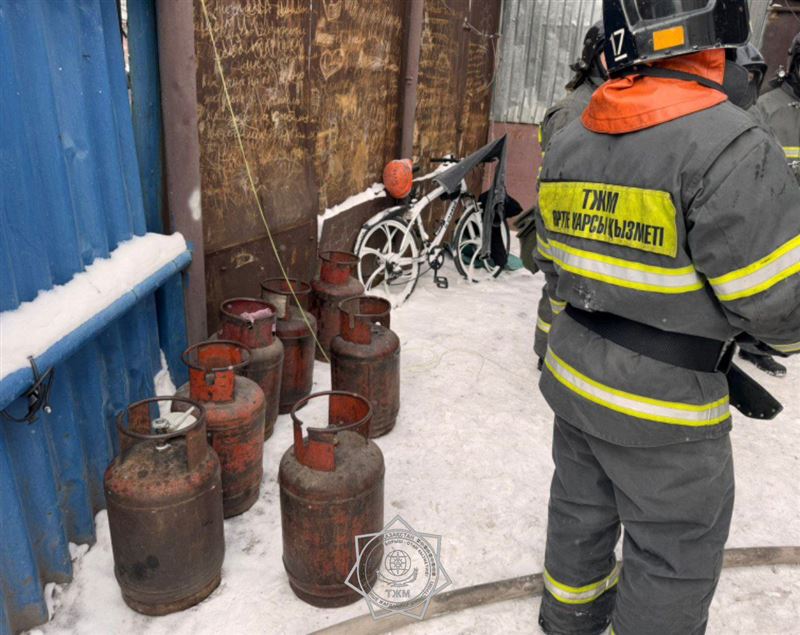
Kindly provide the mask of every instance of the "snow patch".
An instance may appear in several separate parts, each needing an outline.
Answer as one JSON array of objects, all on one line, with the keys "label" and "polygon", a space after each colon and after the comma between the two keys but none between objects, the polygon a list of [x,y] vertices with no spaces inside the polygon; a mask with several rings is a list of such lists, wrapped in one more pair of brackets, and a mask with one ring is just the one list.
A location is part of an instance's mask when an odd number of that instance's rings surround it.
[{"label": "snow patch", "polygon": [[191,213],[192,219],[196,221],[200,221],[202,216],[201,203],[201,197],[199,188],[195,188],[190,195],[187,203],[189,207]]},{"label": "snow patch", "polygon": [[160,351],[161,368],[154,377],[155,392],[156,396],[171,396],[175,394],[176,388],[174,383],[171,378],[167,361],[163,350]]},{"label": "snow patch", "polygon": [[90,546],[89,544],[81,544],[69,543],[69,550],[71,561],[76,564],[89,550]]},{"label": "snow patch", "polygon": [[59,596],[64,586],[50,582],[45,585],[44,592],[44,597],[48,613],[48,620],[51,620],[60,604]]},{"label": "snow patch", "polygon": [[[173,396],[177,391],[170,374],[167,360],[163,350],[160,350],[161,369],[154,376],[155,396]],[[170,412],[171,406],[170,402],[158,402],[160,416],[164,417]]]},{"label": "snow patch", "polygon": [[123,242],[106,258],[96,260],[66,283],[40,292],[33,301],[23,303],[14,310],[0,313],[0,325],[3,353],[0,357],[0,379],[20,369],[28,367],[28,356],[39,356],[57,342],[114,302],[187,249],[183,236],[178,233],[167,235],[149,233]]},{"label": "snow patch", "polygon": [[325,222],[346,211],[371,200],[387,197],[383,184],[376,182],[362,192],[351,196],[341,203],[325,210],[323,214],[318,217],[318,240],[321,240],[323,227]]}]

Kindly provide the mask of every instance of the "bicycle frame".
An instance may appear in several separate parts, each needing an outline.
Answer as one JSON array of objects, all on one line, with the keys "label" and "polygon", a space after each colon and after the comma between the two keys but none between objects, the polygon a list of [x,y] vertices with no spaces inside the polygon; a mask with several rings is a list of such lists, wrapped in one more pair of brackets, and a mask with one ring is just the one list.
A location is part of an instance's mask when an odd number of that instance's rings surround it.
[{"label": "bicycle frame", "polygon": [[[423,243],[418,259],[423,261],[431,251],[439,247],[443,240],[447,229],[452,221],[459,202],[464,195],[468,193],[466,183],[463,179],[460,184],[459,193],[449,204],[440,227],[431,240],[424,227],[421,216],[423,211],[435,200],[445,193],[446,189],[442,186],[436,187],[410,206],[406,218],[409,228],[415,224]],[[409,236],[406,232],[400,246],[401,253],[408,245]]]}]

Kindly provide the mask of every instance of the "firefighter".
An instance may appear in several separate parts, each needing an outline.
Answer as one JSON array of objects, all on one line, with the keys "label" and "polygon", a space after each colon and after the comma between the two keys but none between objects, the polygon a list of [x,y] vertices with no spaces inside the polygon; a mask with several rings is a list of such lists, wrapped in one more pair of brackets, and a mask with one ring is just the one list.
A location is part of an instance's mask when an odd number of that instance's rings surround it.
[{"label": "firefighter", "polygon": [[[758,97],[769,67],[760,52],[753,44],[749,43],[744,46],[738,48],[736,52],[736,63],[748,71],[749,79],[748,104],[743,104],[750,114],[754,116],[761,125],[771,130],[769,123],[757,105]],[[774,357],[760,350],[754,344],[744,341],[739,344],[739,356],[754,365],[761,370],[773,376],[782,377],[786,374],[786,367],[775,360]],[[796,135],[800,136],[800,118],[796,118]]]},{"label": "firefighter", "polygon": [[[556,133],[582,113],[595,89],[605,81],[607,75],[601,58],[604,44],[603,24],[600,20],[589,28],[584,38],[581,57],[570,68],[575,74],[565,87],[568,92],[564,98],[548,109],[539,128],[539,142],[544,157],[547,145]],[[553,315],[558,314],[565,305],[549,293],[545,283],[538,306],[537,317],[534,340],[534,350],[539,360],[537,365],[541,371],[547,347],[547,334],[550,329]],[[535,247],[535,232],[531,231],[524,237],[520,231],[522,256]],[[534,274],[536,268],[528,267]]]},{"label": "firefighter", "polygon": [[[750,381],[749,392],[741,392],[741,370],[730,365],[736,336],[746,333],[775,355],[800,352],[800,191],[776,141],[728,96],[746,94],[747,72],[730,59],[749,36],[747,0],[604,0],[605,59],[610,79],[596,90],[581,118],[567,125],[548,145],[539,183],[537,262],[547,276],[548,287],[568,304],[552,322],[540,389],[555,413],[552,450],[555,466],[549,505],[543,597],[538,621],[545,633],[643,635],[696,634],[705,632],[709,605],[717,584],[733,508],[734,480],[730,440],[731,402],[754,415],[773,416],[759,409],[769,396]],[[624,526],[622,570],[613,551]]]},{"label": "firefighter", "polygon": [[768,70],[768,66],[761,53],[752,43],[748,43],[736,49],[735,58],[736,64],[743,67],[748,73],[748,86],[747,90],[746,103],[741,105],[761,122],[761,118],[757,112],[756,106],[760,92]]},{"label": "firefighter", "polygon": [[777,77],[771,83],[772,89],[764,93],[758,100],[756,107],[762,120],[775,135],[783,148],[787,160],[800,182],[800,32],[794,37],[788,53],[787,70],[779,69]]}]

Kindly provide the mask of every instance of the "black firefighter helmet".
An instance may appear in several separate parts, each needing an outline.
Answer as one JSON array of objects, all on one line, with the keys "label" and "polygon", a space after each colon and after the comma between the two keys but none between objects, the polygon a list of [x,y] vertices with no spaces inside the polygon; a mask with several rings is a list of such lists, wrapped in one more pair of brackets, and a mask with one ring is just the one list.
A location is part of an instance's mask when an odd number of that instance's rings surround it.
[{"label": "black firefighter helmet", "polygon": [[735,48],[746,43],[749,36],[749,16],[747,0],[603,0],[603,18],[606,36],[605,59],[609,74],[613,76],[623,69],[638,64],[715,48]]},{"label": "black firefighter helmet", "polygon": [[757,94],[760,90],[769,67],[758,49],[751,43],[748,43],[743,46],[736,48],[735,63],[745,68],[750,75],[750,82]]},{"label": "black firefighter helmet", "polygon": [[573,90],[586,81],[593,83],[592,78],[607,79],[607,74],[603,65],[599,59],[606,43],[602,21],[598,21],[589,28],[584,36],[582,52],[580,58],[569,67],[576,73],[565,87],[569,90]]},{"label": "black firefighter helmet", "polygon": [[797,33],[793,39],[788,53],[787,68],[787,74],[792,85],[796,87],[800,87],[800,33]]}]

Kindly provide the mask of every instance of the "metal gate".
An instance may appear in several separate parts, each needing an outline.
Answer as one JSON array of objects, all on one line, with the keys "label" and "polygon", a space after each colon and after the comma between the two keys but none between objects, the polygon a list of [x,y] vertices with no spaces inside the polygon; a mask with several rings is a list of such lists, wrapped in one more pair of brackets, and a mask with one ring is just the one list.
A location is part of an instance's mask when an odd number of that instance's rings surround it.
[{"label": "metal gate", "polygon": [[[144,192],[154,184],[140,178],[140,165],[160,161],[158,148],[137,155],[117,5],[113,0],[0,0],[0,82],[2,118],[0,129],[0,171],[2,178],[0,217],[0,311],[11,311],[53,286],[64,284],[98,258],[105,258],[120,242],[157,228],[158,221],[146,222]],[[186,251],[169,272],[145,279],[131,291],[131,300],[116,312],[113,321],[98,314],[58,344],[72,353],[57,358],[50,400],[51,414],[41,413],[32,425],[0,419],[0,635],[29,628],[49,619],[43,589],[47,582],[63,583],[72,578],[69,543],[91,543],[95,540],[94,515],[105,506],[101,477],[118,444],[112,418],[128,402],[154,394],[153,376],[161,367],[159,348],[174,351],[185,340],[178,269],[190,259]],[[0,383],[0,406],[18,414],[26,405],[3,379]],[[166,283],[176,294],[156,300],[153,289]]]}]

